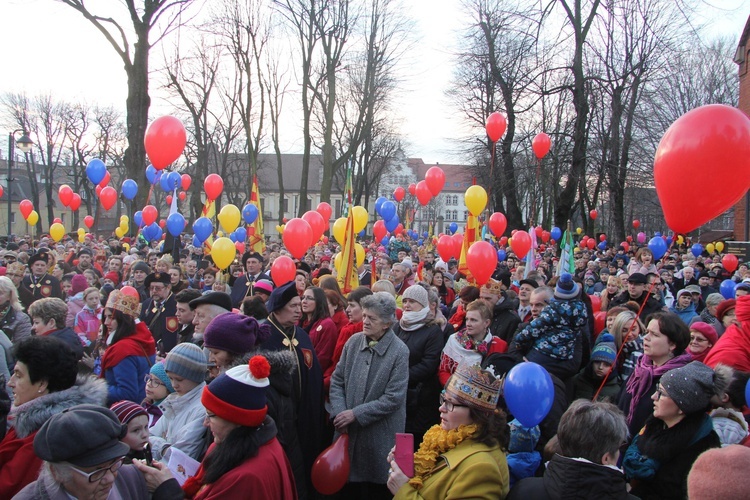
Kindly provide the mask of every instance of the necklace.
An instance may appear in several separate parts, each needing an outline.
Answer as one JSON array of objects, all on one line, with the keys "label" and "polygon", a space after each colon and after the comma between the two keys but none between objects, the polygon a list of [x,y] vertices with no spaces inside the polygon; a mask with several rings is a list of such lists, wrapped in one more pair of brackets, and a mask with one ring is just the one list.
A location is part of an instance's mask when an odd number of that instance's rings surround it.
[{"label": "necklace", "polygon": [[294,325],[292,325],[291,330],[291,336],[284,327],[283,328],[269,315],[267,319],[271,324],[275,327],[286,337],[282,340],[282,344],[286,347],[288,347],[291,352],[294,348],[298,346],[299,342],[296,338],[296,329]]}]

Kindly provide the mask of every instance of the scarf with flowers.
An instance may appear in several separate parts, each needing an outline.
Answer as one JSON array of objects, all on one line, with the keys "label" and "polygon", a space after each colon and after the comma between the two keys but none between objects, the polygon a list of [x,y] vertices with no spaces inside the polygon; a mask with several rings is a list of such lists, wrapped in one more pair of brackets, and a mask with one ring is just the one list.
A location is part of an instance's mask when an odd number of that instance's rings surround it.
[{"label": "scarf with flowers", "polygon": [[487,339],[492,337],[485,336],[483,340],[477,340],[469,335],[466,329],[464,329],[456,333],[456,339],[460,346],[466,350],[473,351],[480,353],[483,357],[488,353],[490,341]]}]

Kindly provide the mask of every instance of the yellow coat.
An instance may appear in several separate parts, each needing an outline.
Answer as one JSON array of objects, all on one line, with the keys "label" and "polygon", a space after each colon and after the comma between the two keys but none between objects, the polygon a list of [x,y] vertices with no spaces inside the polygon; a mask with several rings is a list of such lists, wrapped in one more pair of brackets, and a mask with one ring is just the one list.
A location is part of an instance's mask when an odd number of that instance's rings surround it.
[{"label": "yellow coat", "polygon": [[444,500],[457,499],[485,499],[489,500],[504,499],[509,492],[509,473],[505,455],[498,446],[491,447],[471,440],[467,440],[440,456],[433,472],[424,478],[422,489],[416,490],[408,483],[401,487],[393,500],[410,499]]}]

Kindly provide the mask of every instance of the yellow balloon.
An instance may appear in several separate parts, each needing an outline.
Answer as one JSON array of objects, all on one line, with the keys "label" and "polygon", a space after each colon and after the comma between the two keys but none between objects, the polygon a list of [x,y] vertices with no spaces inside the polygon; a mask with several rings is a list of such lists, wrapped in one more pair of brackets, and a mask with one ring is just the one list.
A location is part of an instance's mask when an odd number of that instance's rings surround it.
[{"label": "yellow balloon", "polygon": [[118,238],[122,238],[124,234],[124,232],[121,227],[117,227],[115,230],[115,234]]},{"label": "yellow balloon", "polygon": [[478,216],[486,207],[488,198],[487,193],[484,188],[478,185],[472,185],[466,191],[464,197],[465,204],[473,216]]},{"label": "yellow balloon", "polygon": [[231,264],[235,257],[236,249],[234,243],[229,238],[221,237],[216,239],[211,249],[211,257],[218,268],[222,270],[227,268]]},{"label": "yellow balloon", "polygon": [[715,249],[719,252],[723,252],[724,248],[724,243],[720,241],[715,243]]},{"label": "yellow balloon", "polygon": [[360,206],[354,206],[352,210],[353,214],[354,222],[354,229],[355,233],[359,233],[361,231],[366,228],[369,216],[368,212],[364,207]]},{"label": "yellow balloon", "polygon": [[344,244],[344,239],[346,230],[347,218],[341,217],[334,222],[332,230],[333,235],[337,242],[342,245]]},{"label": "yellow balloon", "polygon": [[50,226],[50,235],[55,242],[59,242],[65,234],[65,229],[63,225],[59,223],[55,223]]},{"label": "yellow balloon", "polygon": [[361,266],[364,263],[365,259],[365,251],[361,244],[357,243],[355,244],[356,262],[357,267]]},{"label": "yellow balloon", "polygon": [[508,238],[507,245],[509,247],[511,246],[512,242],[512,237],[510,238]]},{"label": "yellow balloon", "polygon": [[84,243],[85,241],[85,234],[79,234],[78,236],[78,240],[80,243]]},{"label": "yellow balloon", "polygon": [[277,225],[276,228],[279,233],[279,234],[283,234],[283,233],[285,226],[286,225]]},{"label": "yellow balloon", "polygon": [[709,243],[705,246],[705,250],[710,254],[714,253],[715,248],[713,243]]},{"label": "yellow balloon", "polygon": [[127,251],[131,250],[130,249],[130,245],[127,243],[122,243],[122,247]]},{"label": "yellow balloon", "polygon": [[86,230],[82,228],[78,228],[77,233],[80,236],[85,236]]},{"label": "yellow balloon", "polygon": [[33,226],[37,224],[39,220],[39,215],[37,211],[33,210],[29,215],[26,220],[29,225]]},{"label": "yellow balloon", "polygon": [[120,228],[124,234],[125,233],[128,231],[129,226],[127,221],[121,221],[119,226],[119,230]]},{"label": "yellow balloon", "polygon": [[334,268],[338,270],[341,266],[342,258],[342,256],[340,252],[335,254],[333,259],[334,263]]},{"label": "yellow balloon", "polygon": [[682,235],[679,235],[677,238],[677,243],[680,244],[680,245],[684,243],[684,239]]},{"label": "yellow balloon", "polygon": [[122,215],[120,218],[120,222],[129,222],[129,217],[126,215]]},{"label": "yellow balloon", "polygon": [[224,233],[223,232],[219,230],[216,235],[218,236],[216,237],[220,237],[219,238],[224,236]]},{"label": "yellow balloon", "polygon": [[579,227],[576,229],[576,233],[579,235],[581,234],[583,230],[581,230],[583,229]]},{"label": "yellow balloon", "polygon": [[222,207],[218,217],[219,222],[226,233],[230,233],[237,229],[241,219],[241,214],[239,209],[234,205],[230,204]]}]

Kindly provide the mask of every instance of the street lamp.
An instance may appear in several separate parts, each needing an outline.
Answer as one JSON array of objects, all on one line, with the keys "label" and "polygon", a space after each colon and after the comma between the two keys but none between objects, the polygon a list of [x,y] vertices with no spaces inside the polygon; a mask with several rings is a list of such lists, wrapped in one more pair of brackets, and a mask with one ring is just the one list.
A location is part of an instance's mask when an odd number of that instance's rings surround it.
[{"label": "street lamp", "polygon": [[[11,188],[12,176],[11,171],[15,154],[14,149],[16,144],[23,153],[28,153],[34,144],[27,134],[25,130],[18,129],[9,134],[8,151],[7,194],[7,210],[8,232],[8,244],[11,240],[12,229],[11,222],[12,209],[11,202]],[[14,141],[15,135],[20,132],[22,133],[21,137],[16,141]]]}]

